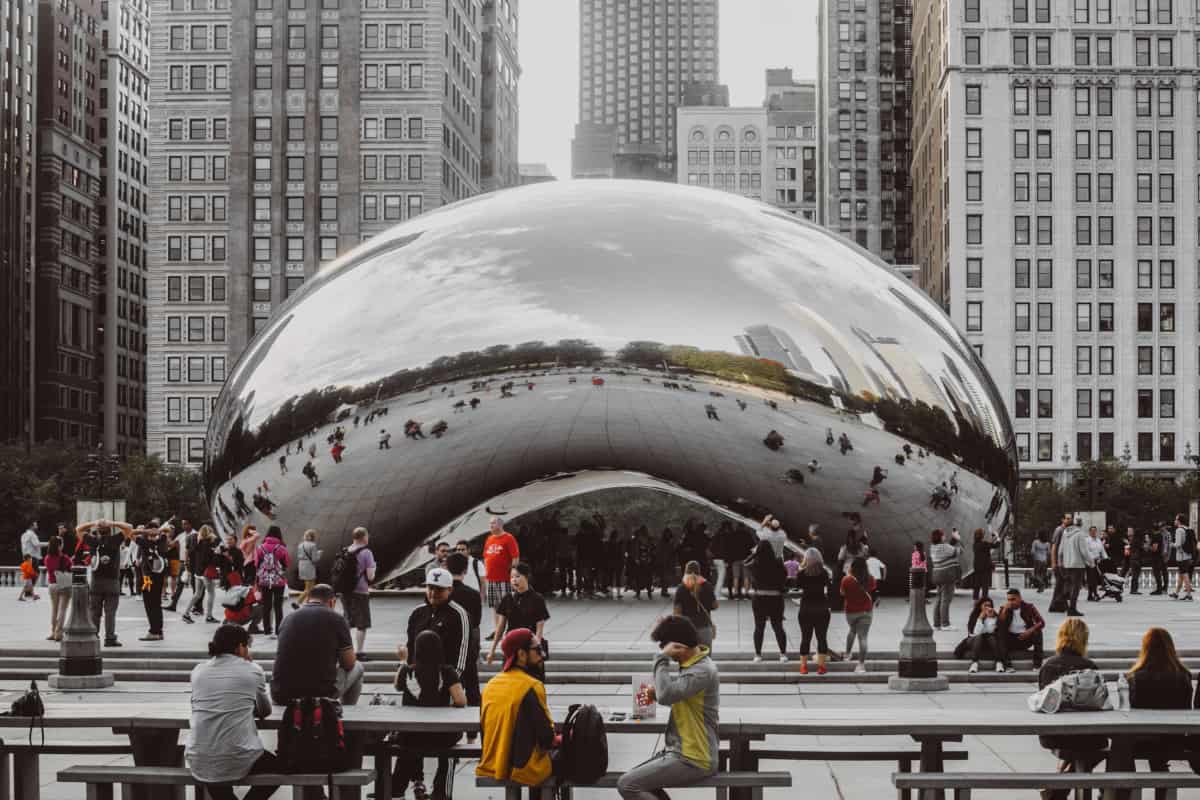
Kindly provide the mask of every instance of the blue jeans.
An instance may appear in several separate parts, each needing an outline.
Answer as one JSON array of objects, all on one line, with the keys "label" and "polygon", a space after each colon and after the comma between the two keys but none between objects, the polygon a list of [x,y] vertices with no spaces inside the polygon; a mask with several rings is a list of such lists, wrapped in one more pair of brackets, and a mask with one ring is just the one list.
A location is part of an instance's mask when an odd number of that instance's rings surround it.
[{"label": "blue jeans", "polygon": [[709,776],[711,772],[703,770],[684,758],[678,753],[663,751],[648,760],[624,773],[617,783],[618,792],[624,800],[662,800],[667,795],[662,791],[664,787],[683,787],[700,781]]}]

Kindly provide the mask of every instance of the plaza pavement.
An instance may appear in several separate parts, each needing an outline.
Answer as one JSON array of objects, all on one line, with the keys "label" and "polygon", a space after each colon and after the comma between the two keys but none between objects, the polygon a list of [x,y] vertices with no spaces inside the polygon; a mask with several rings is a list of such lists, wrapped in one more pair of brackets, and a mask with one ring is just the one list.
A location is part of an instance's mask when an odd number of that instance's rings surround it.
[{"label": "plaza pavement", "polygon": [[[844,708],[850,716],[858,709],[892,708],[897,715],[928,705],[945,709],[1022,708],[1031,686],[1019,684],[953,684],[949,691],[930,695],[893,693],[881,684],[825,683],[815,676],[798,685],[722,685],[722,702],[725,707],[774,707],[781,716],[800,715],[811,708]],[[645,651],[648,665],[653,646],[646,637],[657,616],[669,611],[666,600],[636,602],[629,596],[622,600],[553,600],[547,632],[557,652]],[[1085,605],[1094,648],[1134,650],[1147,625],[1168,626],[1181,649],[1200,649],[1200,608],[1163,597],[1134,597],[1119,605],[1110,601]],[[763,769],[789,769],[796,785],[790,790],[767,790],[770,797],[840,798],[862,800],[895,796],[889,780],[895,764],[782,762],[765,764]],[[949,764],[951,770],[1053,770],[1054,759],[1030,737],[968,737],[965,742],[971,760]],[[176,615],[167,613],[166,640],[160,644],[135,642],[145,628],[140,604],[124,598],[119,616],[119,633],[128,650],[140,652],[191,650],[201,652],[212,626],[183,624]],[[43,639],[49,603],[17,603],[15,589],[0,618],[0,650],[51,645]],[[373,607],[375,626],[368,638],[367,651],[383,657],[403,634],[405,620],[417,597],[378,598]],[[68,696],[82,701],[127,703],[151,699],[185,698],[188,692],[186,683],[123,683],[99,694],[47,692],[56,703]],[[631,701],[628,685],[551,685],[547,692],[556,711],[573,702],[592,702],[603,711],[627,709]],[[716,613],[719,650],[751,652],[752,619],[749,601],[723,603]],[[871,634],[872,649],[895,650],[908,607],[901,598],[886,598],[877,612]],[[610,769],[630,767],[654,751],[656,736],[614,736],[610,738]],[[43,797],[50,800],[82,797],[82,788],[55,784],[55,771],[81,761],[79,756],[42,758]],[[501,798],[503,794],[474,788],[473,762],[461,763],[455,791],[457,798]],[[859,746],[912,744],[903,738],[820,737],[820,744]],[[969,608],[970,595],[960,592],[952,610],[955,622],[962,624]],[[948,650],[963,635],[961,631],[936,634],[940,650]],[[708,798],[711,792],[691,790],[670,793],[685,800]],[[838,613],[829,632],[835,643],[846,629]],[[274,650],[274,642],[258,636],[254,648],[260,654]],[[788,605],[788,637],[798,636],[793,605]],[[612,792],[582,791],[581,800],[616,797]],[[63,735],[75,740],[104,734],[83,729]],[[779,737],[779,743],[814,744],[811,737]],[[128,758],[90,758],[91,763],[132,763]],[[24,685],[11,681],[0,683],[5,692],[20,690]],[[1061,615],[1047,615],[1051,639]],[[775,648],[768,631],[766,657],[771,658]],[[1200,797],[1200,792],[1181,792],[1179,797]],[[992,796],[1035,797],[1011,792]],[[24,736],[24,732],[5,731],[6,737]],[[1032,598],[1044,607],[1048,595]],[[796,669],[795,662],[779,668]]]}]

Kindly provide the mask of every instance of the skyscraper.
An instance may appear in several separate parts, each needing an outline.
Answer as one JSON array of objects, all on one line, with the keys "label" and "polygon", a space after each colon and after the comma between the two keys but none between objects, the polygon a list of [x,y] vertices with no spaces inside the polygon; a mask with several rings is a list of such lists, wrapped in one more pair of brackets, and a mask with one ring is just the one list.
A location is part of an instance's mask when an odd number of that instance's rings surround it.
[{"label": "skyscraper", "polygon": [[822,116],[820,149],[826,166],[823,184],[824,223],[890,263],[905,264],[912,262],[910,144],[912,83],[911,60],[912,0],[820,0],[818,61]]},{"label": "skyscraper", "polygon": [[484,23],[481,48],[482,124],[481,134],[482,152],[482,190],[488,191],[520,185],[518,142],[518,83],[521,71],[518,59],[518,0],[483,0]]},{"label": "skyscraper", "polygon": [[37,87],[37,178],[36,275],[34,289],[34,435],[37,440],[57,440],[87,447],[98,443],[100,435],[100,366],[97,303],[100,283],[98,266],[99,212],[103,188],[101,170],[103,153],[98,133],[98,111],[100,96],[100,0],[77,0],[71,3],[41,0],[38,8]]},{"label": "skyscraper", "polygon": [[676,130],[675,112],[691,83],[716,84],[719,73],[718,42],[718,0],[580,0],[580,64],[579,121],[573,146],[573,177],[641,177],[675,181]]},{"label": "skyscraper", "polygon": [[99,310],[102,330],[97,332],[98,370],[101,382],[100,412],[104,449],[123,454],[145,450],[145,379],[149,221],[149,136],[150,0],[111,0],[101,4],[100,113],[99,126],[102,189],[99,210],[98,267]]},{"label": "skyscraper", "polygon": [[[515,131],[505,129],[515,114],[517,4],[452,0],[153,0],[151,214],[156,233],[150,250],[150,324],[148,449],[172,462],[200,463],[209,411],[230,366],[265,322],[325,261],[397,223],[482,190],[484,154],[492,153],[492,185],[516,184]],[[484,142],[485,96],[493,110],[490,142]],[[482,69],[489,19],[496,22],[488,42],[490,74]]]},{"label": "skyscraper", "polygon": [[1194,379],[1197,371],[1197,185],[1196,6],[1176,0],[1007,0],[916,0],[914,11],[916,246],[923,287],[943,304],[986,364],[1012,414],[1021,470],[1028,475],[1056,475],[1092,459],[1119,459],[1134,468],[1168,475],[1192,468],[1184,459],[1196,453],[1197,396]]},{"label": "skyscraper", "polygon": [[33,379],[32,372],[33,279],[35,266],[37,139],[37,0],[13,0],[0,6],[0,63],[5,80],[0,81],[0,327],[0,442],[32,438]]}]

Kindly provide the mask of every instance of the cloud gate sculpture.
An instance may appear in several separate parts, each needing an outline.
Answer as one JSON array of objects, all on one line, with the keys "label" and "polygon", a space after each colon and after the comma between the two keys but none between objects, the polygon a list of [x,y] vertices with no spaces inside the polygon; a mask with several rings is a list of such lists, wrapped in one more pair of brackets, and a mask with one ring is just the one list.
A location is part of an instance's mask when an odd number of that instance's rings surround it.
[{"label": "cloud gate sculpture", "polygon": [[293,546],[308,527],[320,530],[326,561],[357,525],[369,528],[382,579],[423,564],[431,539],[482,535],[493,510],[512,516],[597,488],[629,487],[682,495],[740,521],[772,512],[797,541],[815,522],[830,557],[851,527],[863,528],[895,577],[904,576],[912,543],[937,528],[962,530],[969,572],[969,532],[980,527],[1003,533],[1012,520],[1017,464],[1007,412],[981,362],[939,307],[889,267],[847,241],[766,205],[712,190],[646,182],[599,181],[542,184],[473,198],[398,225],[327,266],[283,306],[234,367],[215,409],[208,435],[206,478],[214,518],[224,531],[275,520]]}]

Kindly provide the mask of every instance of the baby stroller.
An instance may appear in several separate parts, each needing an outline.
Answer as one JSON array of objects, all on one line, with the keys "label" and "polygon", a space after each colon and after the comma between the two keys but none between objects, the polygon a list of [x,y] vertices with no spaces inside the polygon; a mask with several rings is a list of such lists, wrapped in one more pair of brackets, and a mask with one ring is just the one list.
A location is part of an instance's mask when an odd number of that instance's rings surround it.
[{"label": "baby stroller", "polygon": [[1120,575],[1113,573],[1105,573],[1100,571],[1097,589],[1098,599],[1102,600],[1106,598],[1115,599],[1118,603],[1122,602],[1125,588],[1125,581]]}]

